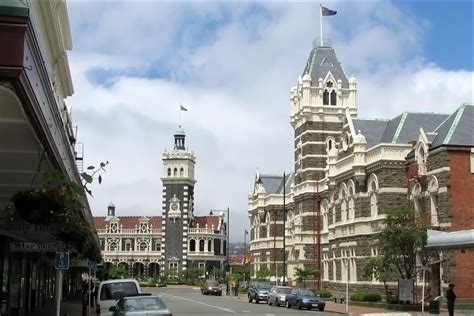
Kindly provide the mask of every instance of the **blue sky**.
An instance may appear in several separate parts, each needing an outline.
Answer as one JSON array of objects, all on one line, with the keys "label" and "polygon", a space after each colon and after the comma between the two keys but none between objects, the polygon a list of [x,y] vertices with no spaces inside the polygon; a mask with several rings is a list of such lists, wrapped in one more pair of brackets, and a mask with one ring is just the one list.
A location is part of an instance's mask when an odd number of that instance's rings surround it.
[{"label": "blue sky", "polygon": [[426,20],[426,29],[423,46],[423,54],[426,59],[434,62],[443,67],[450,69],[473,69],[473,13],[474,7],[472,1],[464,0],[466,1],[417,1],[413,2],[403,1],[399,3],[400,7],[411,12],[420,20]]},{"label": "blue sky", "polygon": [[[161,215],[161,156],[164,149],[173,146],[173,134],[179,122],[179,102],[188,108],[181,121],[187,135],[187,144],[197,155],[195,202],[197,216],[207,214],[209,210],[230,208],[234,222],[231,239],[248,227],[247,210],[247,195],[251,193],[256,169],[265,174],[280,174],[293,171],[293,131],[289,123],[290,108],[289,93],[303,71],[315,38],[319,36],[319,3],[311,2],[126,2],[67,1],[73,39],[73,50],[68,54],[76,94],[67,100],[79,129],[77,138],[85,144],[85,163],[93,165],[104,160],[111,161],[101,187],[92,187],[95,195],[91,202],[94,215],[104,215],[109,202],[114,202],[119,215]],[[391,118],[405,111],[452,113],[462,102],[473,102],[473,79],[472,56],[473,39],[471,2],[431,2],[352,1],[325,3],[327,7],[338,11],[338,15],[324,18],[324,36],[330,38],[347,75],[358,79],[358,112],[360,117]]]}]

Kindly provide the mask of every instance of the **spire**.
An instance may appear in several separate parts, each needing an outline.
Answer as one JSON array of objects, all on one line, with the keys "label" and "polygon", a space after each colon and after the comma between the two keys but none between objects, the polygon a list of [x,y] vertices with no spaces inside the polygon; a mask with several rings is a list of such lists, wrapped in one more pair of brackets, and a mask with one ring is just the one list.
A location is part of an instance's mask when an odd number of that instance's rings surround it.
[{"label": "spire", "polygon": [[185,150],[185,133],[183,128],[182,128],[180,124],[174,135],[175,140],[175,144],[174,149],[181,150]]}]

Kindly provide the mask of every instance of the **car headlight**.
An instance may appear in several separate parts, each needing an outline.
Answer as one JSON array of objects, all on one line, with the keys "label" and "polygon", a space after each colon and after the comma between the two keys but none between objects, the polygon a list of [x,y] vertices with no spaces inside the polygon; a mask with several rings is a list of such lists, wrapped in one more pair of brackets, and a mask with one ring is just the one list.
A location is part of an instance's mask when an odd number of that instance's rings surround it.
[{"label": "car headlight", "polygon": [[285,300],[286,299],[286,295],[281,295],[278,297],[282,300]]},{"label": "car headlight", "polygon": [[208,290],[212,290],[212,287],[208,287]]},{"label": "car headlight", "polygon": [[310,301],[308,299],[304,298],[303,301],[303,303],[307,303]]}]

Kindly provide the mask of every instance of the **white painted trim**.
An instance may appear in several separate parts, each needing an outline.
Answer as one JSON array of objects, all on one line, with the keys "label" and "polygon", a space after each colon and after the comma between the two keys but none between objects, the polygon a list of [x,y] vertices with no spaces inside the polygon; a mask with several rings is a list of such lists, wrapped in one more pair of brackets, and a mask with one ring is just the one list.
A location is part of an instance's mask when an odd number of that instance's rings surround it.
[{"label": "white painted trim", "polygon": [[426,173],[427,176],[435,175],[442,172],[450,172],[450,167],[445,167],[447,166],[431,170]]},{"label": "white painted trim", "polygon": [[385,188],[380,188],[378,189],[378,193],[407,193],[407,189],[406,188],[388,187],[383,187]]}]

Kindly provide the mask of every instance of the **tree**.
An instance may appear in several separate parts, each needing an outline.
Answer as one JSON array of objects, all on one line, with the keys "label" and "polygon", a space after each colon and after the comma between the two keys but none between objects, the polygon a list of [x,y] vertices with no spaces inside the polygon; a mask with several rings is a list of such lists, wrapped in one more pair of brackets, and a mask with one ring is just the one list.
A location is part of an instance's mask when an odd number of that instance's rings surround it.
[{"label": "tree", "polygon": [[365,258],[364,265],[364,275],[367,277],[372,277],[378,280],[383,282],[385,291],[386,298],[386,302],[389,303],[391,297],[387,282],[389,279],[392,272],[391,264],[385,260],[385,257],[381,256],[376,257],[371,257]]},{"label": "tree", "polygon": [[427,230],[429,226],[426,216],[418,215],[411,204],[407,203],[389,211],[388,210],[385,226],[382,230],[379,236],[380,248],[383,255],[384,265],[393,266],[400,275],[402,279],[412,279],[416,274],[416,264],[417,252],[426,245],[427,235]]},{"label": "tree", "polygon": [[276,275],[274,270],[266,268],[263,268],[258,271],[257,270],[256,276],[256,280],[259,281],[264,281],[268,279],[269,277],[274,276]]},{"label": "tree", "polygon": [[302,282],[303,282],[303,287],[306,287],[305,282],[310,277],[312,276],[315,279],[320,277],[320,272],[318,269],[299,267],[297,267],[296,270],[295,274],[297,281]]},{"label": "tree", "polygon": [[128,275],[126,268],[122,265],[116,265],[118,266],[113,266],[106,270],[105,270],[103,278],[105,279],[103,280],[114,279],[122,279],[127,277]]}]

